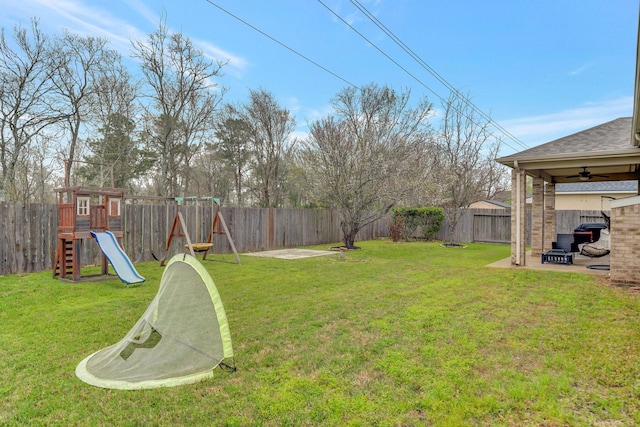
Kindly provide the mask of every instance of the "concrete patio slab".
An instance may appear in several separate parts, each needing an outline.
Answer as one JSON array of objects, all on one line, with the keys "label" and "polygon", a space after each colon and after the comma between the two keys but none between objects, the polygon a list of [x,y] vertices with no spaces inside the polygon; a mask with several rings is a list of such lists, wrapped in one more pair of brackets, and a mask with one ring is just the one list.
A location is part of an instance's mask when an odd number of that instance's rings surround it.
[{"label": "concrete patio slab", "polygon": [[246,255],[267,258],[290,259],[299,259],[312,257],[325,256],[335,254],[338,252],[332,251],[313,250],[303,249],[282,249],[280,250],[264,251],[260,252],[248,253],[242,255]]},{"label": "concrete patio slab", "polygon": [[532,257],[530,251],[526,253],[526,266],[512,266],[510,257],[495,262],[488,265],[489,267],[522,269],[567,272],[589,274],[596,275],[609,276],[609,270],[595,269],[587,268],[587,266],[609,266],[609,255],[598,258],[591,258],[578,254],[574,254],[573,264],[569,265],[561,264],[547,263],[541,264],[541,257]]}]

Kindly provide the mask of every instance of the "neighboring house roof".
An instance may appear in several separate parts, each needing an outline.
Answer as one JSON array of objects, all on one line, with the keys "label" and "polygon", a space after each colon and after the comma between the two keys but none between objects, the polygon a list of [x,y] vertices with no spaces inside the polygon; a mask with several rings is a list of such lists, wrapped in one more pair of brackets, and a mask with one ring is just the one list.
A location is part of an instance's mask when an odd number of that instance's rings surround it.
[{"label": "neighboring house roof", "polygon": [[482,203],[492,205],[496,207],[497,208],[510,208],[511,206],[510,204],[494,200],[479,200],[477,201],[472,203],[471,206],[475,204],[480,204]]},{"label": "neighboring house roof", "polygon": [[560,184],[556,184],[556,193],[633,193],[637,193],[638,189],[638,181],[632,180],[626,181],[614,181],[592,182],[566,183]]},{"label": "neighboring house roof", "polygon": [[511,197],[511,190],[504,190],[496,193],[491,200],[496,201],[502,202],[506,202],[510,201]]}]

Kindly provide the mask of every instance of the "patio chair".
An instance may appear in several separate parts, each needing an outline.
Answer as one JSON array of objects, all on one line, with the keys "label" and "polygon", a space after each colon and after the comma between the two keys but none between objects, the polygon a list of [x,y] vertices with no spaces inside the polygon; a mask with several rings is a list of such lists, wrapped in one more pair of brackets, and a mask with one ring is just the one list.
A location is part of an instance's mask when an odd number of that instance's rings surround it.
[{"label": "patio chair", "polygon": [[557,234],[556,242],[552,242],[552,250],[563,251],[567,253],[572,253],[579,252],[579,247],[577,243],[575,243],[574,236],[573,234]]},{"label": "patio chair", "polygon": [[574,234],[557,234],[556,241],[552,243],[552,250],[541,253],[541,263],[543,264],[546,262],[550,263],[573,264],[573,253],[579,251],[578,244],[574,243]]}]

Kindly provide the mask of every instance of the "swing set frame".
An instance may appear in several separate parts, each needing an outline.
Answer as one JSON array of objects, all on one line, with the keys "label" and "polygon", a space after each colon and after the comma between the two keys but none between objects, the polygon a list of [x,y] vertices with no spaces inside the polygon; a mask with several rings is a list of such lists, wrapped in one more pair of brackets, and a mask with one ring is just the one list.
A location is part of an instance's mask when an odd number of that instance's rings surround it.
[{"label": "swing set frame", "polygon": [[[175,213],[171,228],[169,233],[165,250],[165,254],[168,254],[172,242],[174,238],[184,238],[186,242],[185,247],[193,257],[196,257],[195,252],[203,252],[202,260],[205,260],[210,250],[213,246],[213,239],[215,235],[225,235],[234,254],[237,264],[241,264],[240,259],[233,240],[223,217],[220,211],[220,199],[212,197],[202,197],[192,196],[190,197],[175,197]],[[179,208],[184,202],[195,202],[197,207],[201,201],[207,201],[211,203],[213,212],[208,237],[206,242],[193,243],[187,229],[185,220]],[[166,256],[162,258],[160,265],[164,267]],[[195,214],[198,214],[198,209]]]}]

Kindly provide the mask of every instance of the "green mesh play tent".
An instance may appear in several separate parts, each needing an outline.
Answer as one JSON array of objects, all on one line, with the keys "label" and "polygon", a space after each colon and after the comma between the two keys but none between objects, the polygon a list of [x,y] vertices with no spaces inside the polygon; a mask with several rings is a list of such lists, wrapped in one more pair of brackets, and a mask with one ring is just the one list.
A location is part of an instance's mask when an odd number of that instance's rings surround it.
[{"label": "green mesh play tent", "polygon": [[76,376],[88,384],[100,387],[118,389],[138,389],[173,386],[195,382],[213,375],[213,370],[219,366],[235,369],[229,326],[223,305],[213,280],[199,261],[187,254],[180,254],[173,257],[168,263],[163,274],[158,292],[144,314],[122,340],[87,357],[76,368]]}]

